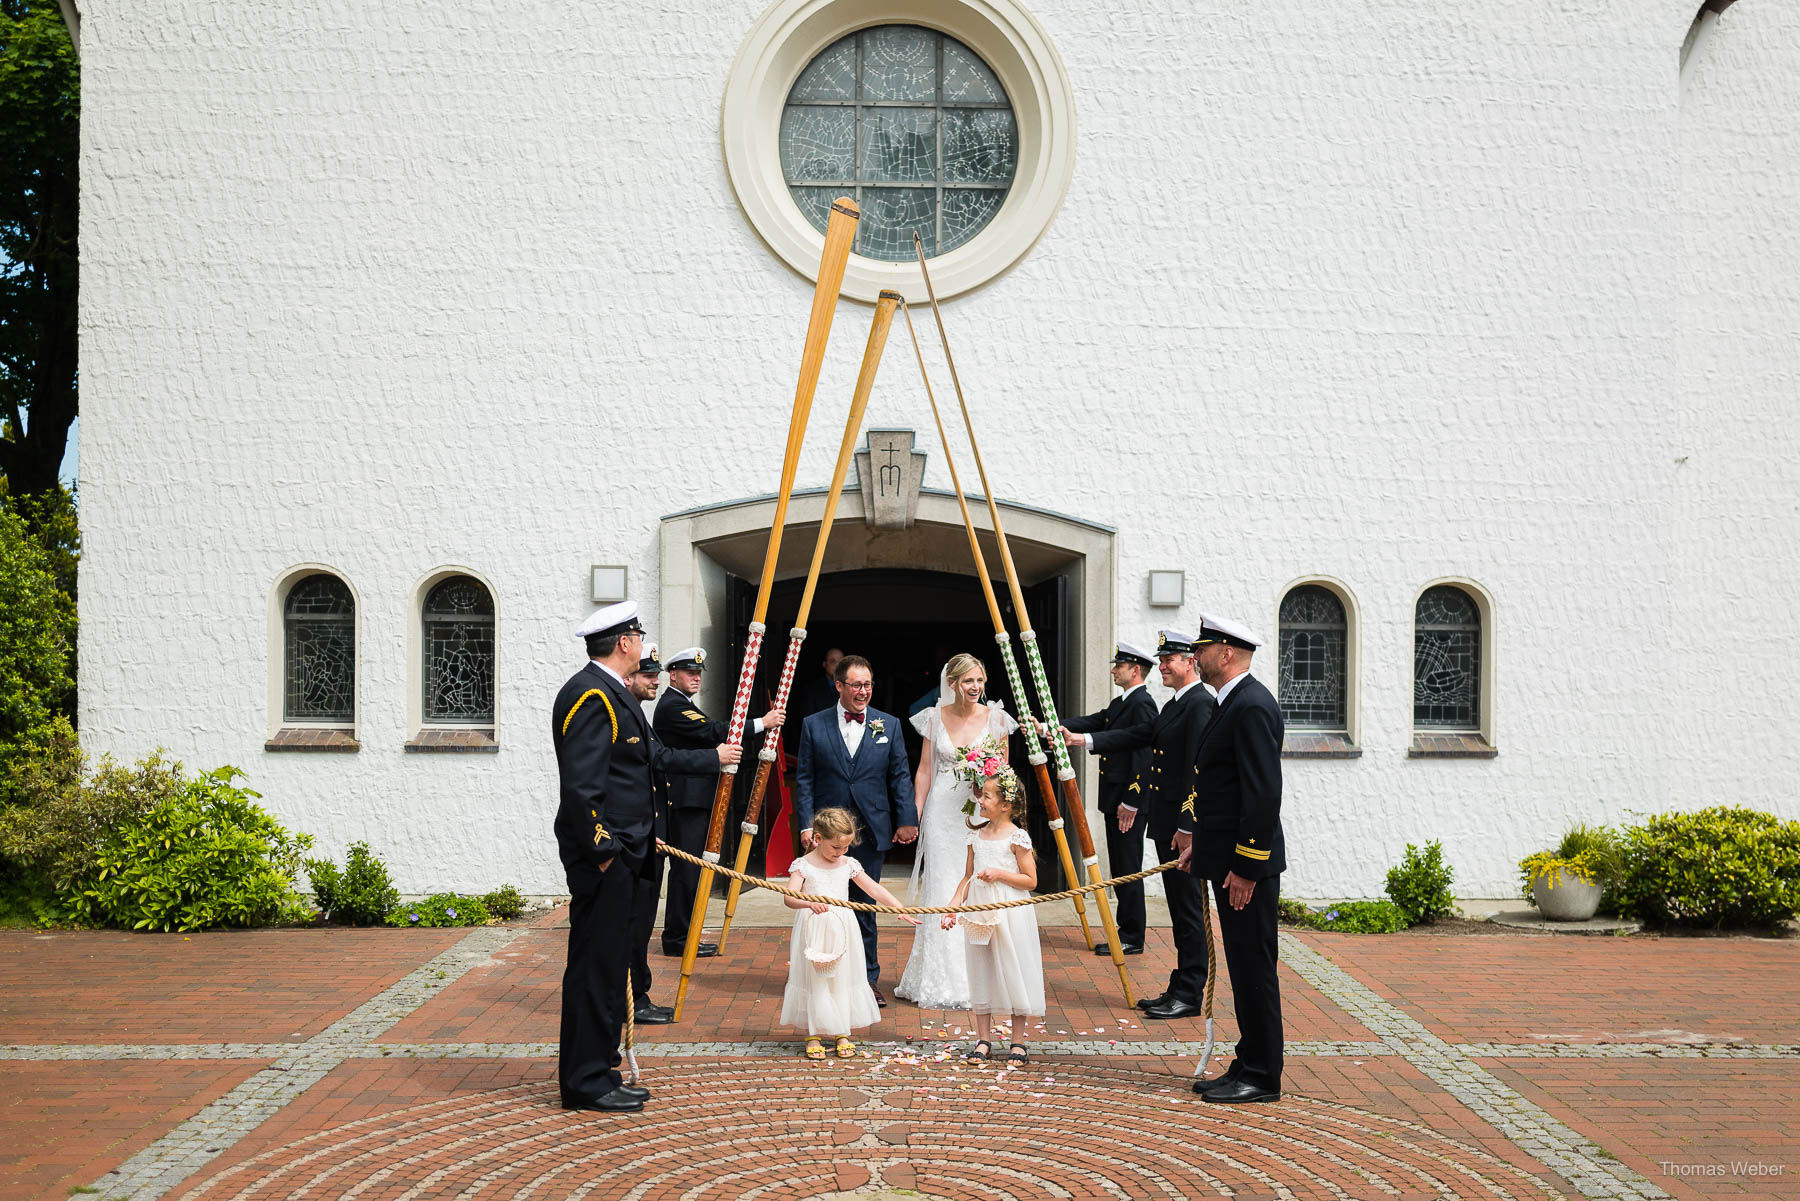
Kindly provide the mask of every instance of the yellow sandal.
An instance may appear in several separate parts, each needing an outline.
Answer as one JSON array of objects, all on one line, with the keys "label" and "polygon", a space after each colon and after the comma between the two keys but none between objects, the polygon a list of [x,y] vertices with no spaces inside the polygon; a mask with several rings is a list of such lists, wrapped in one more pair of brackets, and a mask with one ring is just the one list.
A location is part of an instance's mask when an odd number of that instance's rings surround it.
[{"label": "yellow sandal", "polygon": [[819,1039],[815,1037],[807,1039],[803,1054],[806,1059],[817,1061],[822,1061],[827,1058],[827,1054]]},{"label": "yellow sandal", "polygon": [[843,1059],[853,1058],[856,1053],[855,1045],[848,1036],[839,1036],[836,1041],[835,1051],[838,1058]]}]

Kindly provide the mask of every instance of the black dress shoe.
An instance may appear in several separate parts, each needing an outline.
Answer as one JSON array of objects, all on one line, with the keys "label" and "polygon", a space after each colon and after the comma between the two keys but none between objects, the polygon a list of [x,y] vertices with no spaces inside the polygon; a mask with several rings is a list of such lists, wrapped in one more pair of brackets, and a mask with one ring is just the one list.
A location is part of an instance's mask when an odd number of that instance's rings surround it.
[{"label": "black dress shoe", "polygon": [[1280,1091],[1265,1088],[1240,1079],[1208,1090],[1201,1094],[1206,1103],[1233,1104],[1277,1101],[1280,1097]]},{"label": "black dress shoe", "polygon": [[873,993],[877,1004],[879,1008],[886,1008],[888,1005],[888,1001],[879,989],[871,984],[871,990]]},{"label": "black dress shoe", "polygon": [[[715,957],[718,953],[718,947],[715,943],[702,942],[697,946],[696,958]],[[679,958],[684,956],[685,945],[678,945],[672,948],[667,944],[663,945],[662,954],[666,957]]]},{"label": "black dress shoe", "polygon": [[614,1091],[642,1101],[650,1099],[651,1091],[646,1087],[640,1085],[622,1084]]},{"label": "black dress shoe", "polygon": [[672,1008],[647,1003],[634,1008],[634,1023],[648,1025],[660,1025],[673,1023],[674,1013]]},{"label": "black dress shoe", "polygon": [[1169,993],[1165,992],[1153,998],[1144,998],[1137,1001],[1136,1006],[1139,1010],[1146,1011],[1164,1004],[1170,999]]},{"label": "black dress shoe", "polygon": [[1153,1019],[1168,1020],[1199,1016],[1202,1012],[1201,1007],[1178,998],[1171,998],[1144,1010],[1146,1016]]},{"label": "black dress shoe", "polygon": [[[1122,955],[1142,954],[1144,949],[1142,943],[1134,943],[1127,941],[1122,941],[1121,945]],[[1101,957],[1106,957],[1110,955],[1110,948],[1107,943],[1101,942],[1094,945],[1094,955]]]},{"label": "black dress shoe", "polygon": [[626,1091],[624,1086],[618,1086],[602,1097],[583,1100],[572,1105],[566,1097],[563,1103],[563,1109],[574,1110],[589,1110],[607,1112],[631,1112],[640,1111],[644,1105],[644,1097],[632,1095]]},{"label": "black dress shoe", "polygon": [[1237,1077],[1227,1074],[1223,1074],[1217,1077],[1197,1079],[1192,1083],[1192,1091],[1198,1094],[1205,1095],[1222,1087],[1237,1083]]}]

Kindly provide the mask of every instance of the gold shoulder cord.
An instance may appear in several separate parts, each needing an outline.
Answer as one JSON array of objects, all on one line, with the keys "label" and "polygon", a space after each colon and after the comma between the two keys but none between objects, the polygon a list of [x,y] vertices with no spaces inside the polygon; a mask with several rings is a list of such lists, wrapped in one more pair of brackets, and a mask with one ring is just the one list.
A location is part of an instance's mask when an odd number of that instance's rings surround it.
[{"label": "gold shoulder cord", "polygon": [[588,698],[598,696],[607,710],[611,725],[611,737],[609,741],[616,743],[618,735],[618,719],[609,699],[603,689],[595,688],[583,693],[562,721],[561,731],[565,736],[573,718]]}]

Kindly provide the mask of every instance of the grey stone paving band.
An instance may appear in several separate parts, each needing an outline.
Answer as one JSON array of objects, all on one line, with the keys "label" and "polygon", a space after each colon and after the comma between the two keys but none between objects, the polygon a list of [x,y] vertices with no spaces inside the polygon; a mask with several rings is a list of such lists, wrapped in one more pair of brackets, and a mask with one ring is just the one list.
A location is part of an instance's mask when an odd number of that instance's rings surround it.
[{"label": "grey stone paving band", "polygon": [[[94,1183],[93,1187],[111,1201],[154,1201],[261,1125],[267,1119],[443,989],[526,931],[520,927],[485,927],[471,931],[458,942],[302,1044],[282,1044],[275,1062],[260,1070]],[[253,1044],[219,1044],[246,1047]]]},{"label": "grey stone paving band", "polygon": [[1498,1079],[1471,1059],[1467,1049],[1444,1041],[1303,941],[1286,932],[1281,934],[1281,958],[1305,980],[1373,1032],[1401,1056],[1525,1152],[1568,1180],[1587,1198],[1665,1198],[1669,1195]]},{"label": "grey stone paving band", "polygon": [[[1570,1059],[1712,1059],[1767,1060],[1800,1058],[1800,1044],[1761,1044],[1726,1042],[1703,1044],[1625,1043],[1594,1044],[1561,1042],[1523,1044],[1447,1043],[1467,1058]],[[211,1044],[20,1044],[0,1046],[0,1061],[92,1061],[263,1060],[284,1058],[304,1043],[215,1043]],[[558,1048],[552,1043],[498,1042],[452,1042],[402,1043],[378,1041],[342,1047],[342,1058],[477,1058],[522,1059],[555,1058]],[[1205,1049],[1202,1040],[1120,1041],[1066,1040],[1033,1040],[1032,1053],[1076,1057],[1195,1057]],[[793,1055],[798,1040],[687,1041],[640,1042],[639,1056],[668,1058],[709,1055],[757,1058]],[[1286,1044],[1284,1054],[1291,1058],[1378,1058],[1405,1054],[1390,1043],[1369,1041],[1300,1041]],[[864,1048],[893,1048],[903,1045],[891,1039],[863,1040]],[[911,1046],[940,1040],[914,1040]]]}]

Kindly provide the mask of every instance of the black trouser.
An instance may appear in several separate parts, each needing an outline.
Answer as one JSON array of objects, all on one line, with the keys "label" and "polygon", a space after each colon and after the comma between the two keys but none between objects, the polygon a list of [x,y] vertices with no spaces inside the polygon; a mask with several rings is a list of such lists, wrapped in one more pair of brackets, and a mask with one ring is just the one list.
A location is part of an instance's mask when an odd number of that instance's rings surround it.
[{"label": "black trouser", "polygon": [[1284,1041],[1278,974],[1277,904],[1279,896],[1279,874],[1257,880],[1250,900],[1242,910],[1233,909],[1223,883],[1213,885],[1218,912],[1222,946],[1228,969],[1240,1038],[1229,1074],[1263,1088],[1279,1091],[1283,1065]]},{"label": "black trouser", "polygon": [[[865,824],[848,853],[857,860],[870,880],[879,882],[886,854],[885,850],[877,849]],[[877,926],[875,913],[857,910],[855,915],[863,938],[867,980],[873,986],[881,973],[877,954]],[[862,900],[869,899],[852,893],[851,899]]]},{"label": "black trouser", "polygon": [[[668,866],[668,894],[664,910],[662,945],[664,951],[677,954],[684,951],[690,919],[693,912],[701,868],[671,857]],[[673,845],[695,856],[703,855],[711,816],[710,810],[702,808],[675,808],[670,813]]]},{"label": "black trouser", "polygon": [[[1207,966],[1205,920],[1201,890],[1203,882],[1179,869],[1163,873],[1177,959],[1176,967],[1170,973],[1166,996],[1198,1006],[1203,1000]],[[1178,858],[1178,853],[1171,840],[1156,839],[1156,847],[1160,863]]]},{"label": "black trouser", "polygon": [[664,872],[663,868],[665,856],[652,851],[638,875],[633,917],[631,988],[634,1005],[641,1007],[651,1002],[650,995],[653,979],[649,961],[649,946],[653,932]]},{"label": "black trouser", "polygon": [[[1145,815],[1140,809],[1129,833],[1120,833],[1117,828],[1117,806],[1110,812],[1102,811],[1111,876],[1115,877],[1134,873],[1142,869]],[[1116,886],[1117,908],[1117,929],[1122,943],[1141,945],[1145,937],[1146,915],[1144,884],[1140,882]]]},{"label": "black trouser", "polygon": [[632,956],[633,914],[638,885],[637,866],[621,856],[605,871],[582,864],[567,869],[566,878],[571,895],[568,958],[563,978],[558,1073],[563,1105],[567,1106],[605,1096],[621,1083],[619,1043],[630,998],[625,976]]}]

